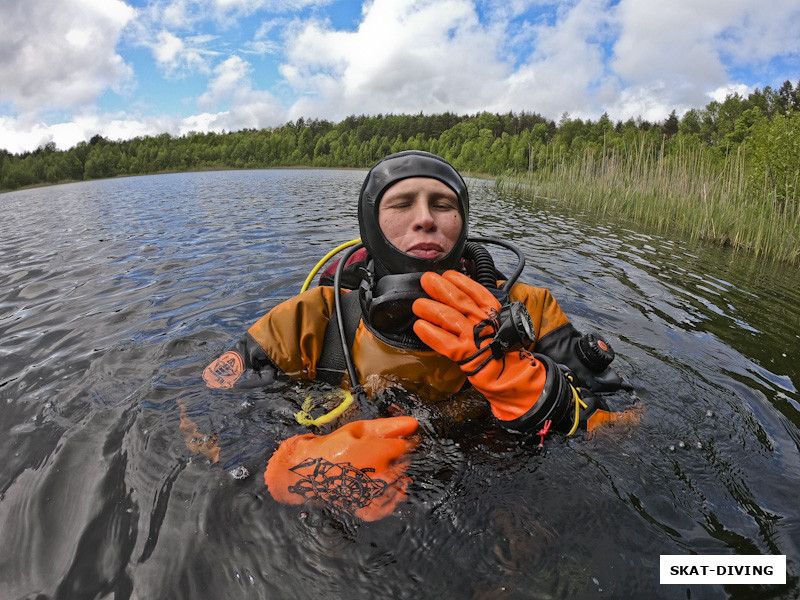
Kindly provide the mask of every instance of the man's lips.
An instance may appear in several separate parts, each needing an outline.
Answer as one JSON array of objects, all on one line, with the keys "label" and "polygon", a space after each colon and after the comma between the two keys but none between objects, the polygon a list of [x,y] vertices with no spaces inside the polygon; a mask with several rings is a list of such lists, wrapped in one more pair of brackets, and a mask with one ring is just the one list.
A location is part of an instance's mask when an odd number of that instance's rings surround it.
[{"label": "man's lips", "polygon": [[433,243],[419,243],[406,250],[406,253],[422,258],[428,259],[435,258],[444,253],[443,249],[440,245]]}]

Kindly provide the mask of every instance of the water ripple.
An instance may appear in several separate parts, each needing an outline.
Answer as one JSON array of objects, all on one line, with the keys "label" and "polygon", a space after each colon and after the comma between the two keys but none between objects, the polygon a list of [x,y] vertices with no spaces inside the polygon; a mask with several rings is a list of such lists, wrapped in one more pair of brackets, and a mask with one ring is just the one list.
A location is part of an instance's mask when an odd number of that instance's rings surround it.
[{"label": "water ripple", "polygon": [[[800,479],[800,399],[797,392],[800,307],[797,269],[776,267],[715,247],[660,236],[565,211],[556,201],[535,202],[499,193],[488,180],[470,180],[472,234],[507,238],[522,247],[529,261],[521,279],[549,289],[579,329],[599,331],[617,350],[617,368],[636,388],[643,411],[641,424],[568,440],[553,438],[542,453],[534,443],[495,428],[489,419],[458,425],[422,409],[424,435],[418,457],[410,468],[412,498],[392,517],[369,525],[317,506],[290,507],[274,503],[263,486],[264,463],[279,441],[298,432],[292,416],[307,395],[321,390],[290,382],[265,390],[210,392],[199,379],[202,368],[269,308],[296,293],[310,268],[332,247],[358,236],[355,201],[364,172],[276,170],[177,174],[72,184],[3,194],[6,216],[0,224],[0,370],[0,522],[5,542],[0,553],[0,597],[229,598],[369,597],[659,597],[658,556],[675,553],[786,553],[793,582],[798,578],[800,519],[791,482]],[[201,432],[218,434],[223,451],[218,465],[188,451],[179,430],[179,401],[187,405]],[[719,586],[690,589],[692,598],[729,597]],[[501,271],[513,271],[515,257],[504,250],[492,249]],[[252,474],[240,480],[228,474],[236,468]],[[777,589],[771,597],[791,597],[791,589]]]}]

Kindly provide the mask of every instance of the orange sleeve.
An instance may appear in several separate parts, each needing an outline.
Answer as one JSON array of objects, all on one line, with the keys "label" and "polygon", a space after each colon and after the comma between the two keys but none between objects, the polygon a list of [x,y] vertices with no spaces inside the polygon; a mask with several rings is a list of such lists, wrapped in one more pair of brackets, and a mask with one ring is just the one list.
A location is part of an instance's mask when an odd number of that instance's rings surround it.
[{"label": "orange sleeve", "polygon": [[299,379],[314,379],[316,375],[316,364],[322,353],[324,334],[334,309],[334,295],[332,287],[315,287],[278,305],[251,327],[248,332],[263,349],[279,369],[289,376]]}]

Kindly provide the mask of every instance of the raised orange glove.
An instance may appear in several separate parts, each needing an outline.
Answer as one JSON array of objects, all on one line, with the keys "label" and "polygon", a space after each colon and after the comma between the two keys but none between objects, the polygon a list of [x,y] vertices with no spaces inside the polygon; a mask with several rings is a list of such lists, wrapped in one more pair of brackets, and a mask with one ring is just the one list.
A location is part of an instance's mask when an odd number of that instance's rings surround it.
[{"label": "raised orange glove", "polygon": [[[543,357],[539,361],[534,355],[522,348],[511,349],[495,339],[501,326],[501,304],[488,289],[463,274],[449,270],[442,275],[430,272],[423,274],[421,280],[422,287],[430,297],[417,299],[413,305],[413,311],[420,319],[413,324],[414,331],[423,342],[439,353],[460,364],[472,384],[490,403],[493,414],[499,419],[506,422],[528,417],[531,410],[540,399],[555,393],[563,397],[563,377],[554,363]],[[553,418],[549,409],[542,413],[538,409],[536,421],[530,425],[535,426],[546,418]],[[533,338],[536,334],[529,330],[528,337]],[[528,316],[526,327],[532,329]],[[558,404],[563,404],[559,396]]]},{"label": "raised orange glove", "polygon": [[352,422],[326,435],[320,436],[311,433],[295,436],[283,441],[268,462],[264,477],[268,490],[277,501],[289,504],[300,504],[309,500],[318,500],[353,514],[366,521],[378,520],[392,513],[396,505],[406,497],[409,478],[404,476],[410,462],[408,454],[417,446],[416,441],[405,439],[416,432],[419,424],[414,417],[404,416]]}]

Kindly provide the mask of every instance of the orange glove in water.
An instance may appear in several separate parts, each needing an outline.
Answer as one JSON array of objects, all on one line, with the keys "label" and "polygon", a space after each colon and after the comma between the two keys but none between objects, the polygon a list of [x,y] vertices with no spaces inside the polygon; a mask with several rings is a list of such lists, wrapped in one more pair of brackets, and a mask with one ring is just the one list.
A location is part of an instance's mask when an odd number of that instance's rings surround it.
[{"label": "orange glove in water", "polygon": [[180,418],[180,429],[183,433],[185,442],[188,449],[194,453],[201,453],[214,462],[218,462],[220,453],[220,447],[218,444],[218,435],[201,434],[195,422],[189,418],[186,404],[180,400],[177,400],[181,411]]},{"label": "orange glove in water", "polygon": [[[559,370],[551,361],[548,366],[523,349],[507,351],[501,346],[493,349],[489,347],[500,326],[501,305],[491,292],[479,283],[456,271],[448,271],[441,275],[431,272],[423,274],[421,280],[422,287],[430,297],[415,300],[412,311],[420,318],[414,324],[413,328],[418,337],[432,349],[458,363],[472,384],[490,403],[493,414],[502,421],[512,421],[524,416],[530,411],[550,385],[547,371]],[[551,372],[551,379],[557,375]],[[535,335],[531,330],[530,337]]]},{"label": "orange glove in water", "polygon": [[295,436],[284,441],[269,460],[264,478],[269,491],[277,501],[289,504],[299,504],[315,499],[353,514],[366,521],[374,521],[390,515],[397,504],[405,498],[409,478],[404,476],[410,462],[408,454],[417,446],[416,441],[405,439],[416,432],[419,423],[412,416],[396,417],[352,422],[326,435],[320,436],[311,433]]}]

